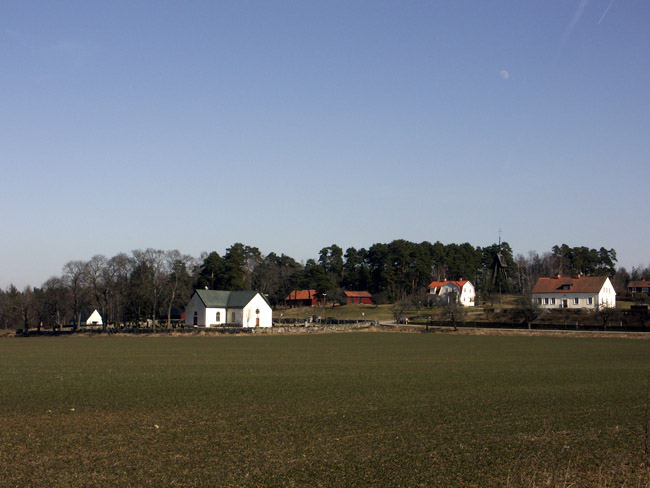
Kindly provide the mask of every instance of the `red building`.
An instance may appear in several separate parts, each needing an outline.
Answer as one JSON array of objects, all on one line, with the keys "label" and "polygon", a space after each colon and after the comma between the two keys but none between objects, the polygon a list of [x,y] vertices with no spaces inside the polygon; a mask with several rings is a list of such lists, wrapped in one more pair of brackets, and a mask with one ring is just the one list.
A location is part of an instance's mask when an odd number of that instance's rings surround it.
[{"label": "red building", "polygon": [[291,307],[312,307],[322,305],[322,299],[316,290],[294,290],[285,298],[285,302]]},{"label": "red building", "polygon": [[372,296],[369,292],[365,291],[344,291],[345,295],[347,299],[347,304],[361,304],[372,305]]},{"label": "red building", "polygon": [[650,293],[650,280],[640,280],[638,281],[631,281],[628,285],[628,292],[633,295],[639,293]]}]

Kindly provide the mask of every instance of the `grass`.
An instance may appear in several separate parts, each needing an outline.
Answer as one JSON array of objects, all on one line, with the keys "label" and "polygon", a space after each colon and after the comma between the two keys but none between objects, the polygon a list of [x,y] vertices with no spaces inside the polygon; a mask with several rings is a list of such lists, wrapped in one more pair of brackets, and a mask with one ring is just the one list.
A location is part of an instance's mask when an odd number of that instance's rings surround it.
[{"label": "grass", "polygon": [[[274,319],[285,318],[301,318],[326,315],[325,316],[339,319],[393,321],[395,308],[394,304],[383,304],[381,305],[350,305],[319,307],[300,307],[274,310],[273,315]],[[501,296],[494,296],[492,302],[482,303],[476,307],[469,307],[465,309],[466,314],[473,320],[484,318],[484,309],[511,310],[519,306],[520,296],[505,294]],[[444,314],[444,307],[427,307],[424,303],[419,309],[415,306],[411,305],[404,306],[401,315],[408,317],[423,316],[431,316],[436,317]]]},{"label": "grass", "polygon": [[273,315],[273,319],[284,318],[290,318],[305,319],[305,317],[320,316],[325,315],[326,317],[335,318],[343,320],[372,320],[385,321],[394,320],[394,317],[391,305],[345,305],[341,306],[328,306],[323,309],[323,307],[299,307],[274,310]]},{"label": "grass", "polygon": [[[320,307],[300,307],[274,310],[273,315],[274,319],[285,318],[290,318],[305,319],[305,317],[322,316],[344,320],[364,320],[369,321],[376,320],[381,322],[388,321],[394,321],[395,317],[395,306],[391,304],[384,304],[380,305],[348,305]],[[400,316],[410,317],[419,316],[439,316],[445,313],[442,307],[430,307],[422,306],[418,311],[417,307],[409,306],[402,308]],[[467,313],[476,312],[472,309],[468,309]]]},{"label": "grass", "polygon": [[[351,305],[320,307],[306,307],[282,309],[278,309],[273,312],[274,320],[285,319],[299,319],[303,322],[306,317],[319,316],[344,320],[358,320],[386,322],[395,322],[395,306],[391,304],[381,305]],[[520,305],[520,297],[516,295],[493,296],[494,301],[463,309],[463,320],[467,322],[490,322],[521,323],[522,318],[518,316],[515,309]],[[562,325],[566,323],[575,325],[576,321],[582,326],[602,326],[602,319],[592,311],[582,310],[568,310],[554,309],[548,313],[544,313],[536,319],[535,324],[545,324]],[[445,307],[436,306],[430,307],[423,306],[419,308],[406,305],[399,315],[411,318],[411,323],[425,325],[428,316],[436,320],[446,320],[445,313]],[[617,302],[617,308],[622,311],[630,309],[631,302]],[[610,323],[609,327],[615,329],[620,322],[620,318]],[[629,325],[634,326],[640,326],[639,321],[630,320]]]},{"label": "grass", "polygon": [[588,486],[650,486],[644,442],[647,380],[650,373],[650,340],[412,334],[352,333],[298,336],[222,337],[83,337],[0,339],[0,477],[3,486],[289,486],[473,486],[477,487]]}]

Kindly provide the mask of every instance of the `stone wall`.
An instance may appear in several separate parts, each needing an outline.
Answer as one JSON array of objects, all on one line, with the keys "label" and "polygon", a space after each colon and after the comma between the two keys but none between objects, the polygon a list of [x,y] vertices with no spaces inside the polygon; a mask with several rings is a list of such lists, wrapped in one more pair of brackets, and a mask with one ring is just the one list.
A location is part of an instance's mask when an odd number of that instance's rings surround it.
[{"label": "stone wall", "polygon": [[309,333],[331,331],[340,331],[364,329],[370,327],[369,322],[357,322],[359,323],[339,324],[323,324],[311,323],[306,326],[293,326],[285,325],[279,326],[275,325],[271,328],[256,328],[250,329],[253,334],[270,334],[279,333],[283,334],[292,333]]}]

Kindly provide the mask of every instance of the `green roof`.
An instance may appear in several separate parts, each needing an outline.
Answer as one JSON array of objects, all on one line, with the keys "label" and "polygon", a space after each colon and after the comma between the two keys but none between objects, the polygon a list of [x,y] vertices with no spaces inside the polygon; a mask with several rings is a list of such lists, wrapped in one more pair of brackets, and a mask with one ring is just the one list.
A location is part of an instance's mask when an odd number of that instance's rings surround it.
[{"label": "green roof", "polygon": [[236,291],[214,290],[201,290],[195,290],[206,307],[207,308],[244,308],[254,297],[259,292],[253,291]]}]

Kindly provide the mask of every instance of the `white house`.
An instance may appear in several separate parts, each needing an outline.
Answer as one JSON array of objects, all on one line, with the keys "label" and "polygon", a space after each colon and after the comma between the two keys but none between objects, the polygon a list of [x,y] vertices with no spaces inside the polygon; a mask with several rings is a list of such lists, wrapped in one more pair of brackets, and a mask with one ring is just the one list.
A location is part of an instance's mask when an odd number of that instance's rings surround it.
[{"label": "white house", "polygon": [[434,281],[428,286],[427,295],[431,297],[438,296],[448,303],[450,297],[455,293],[457,303],[458,303],[464,306],[475,306],[475,289],[469,280],[462,280],[450,281]]},{"label": "white house", "polygon": [[547,277],[539,278],[532,290],[532,299],[543,308],[596,309],[607,307],[612,308],[616,306],[616,293],[610,280],[607,276],[580,277],[563,277],[558,274],[554,277]]},{"label": "white house", "polygon": [[185,310],[185,325],[190,326],[208,327],[219,326],[239,326],[247,328],[254,327],[272,327],[272,309],[266,298],[258,292],[252,291],[195,290]]}]

